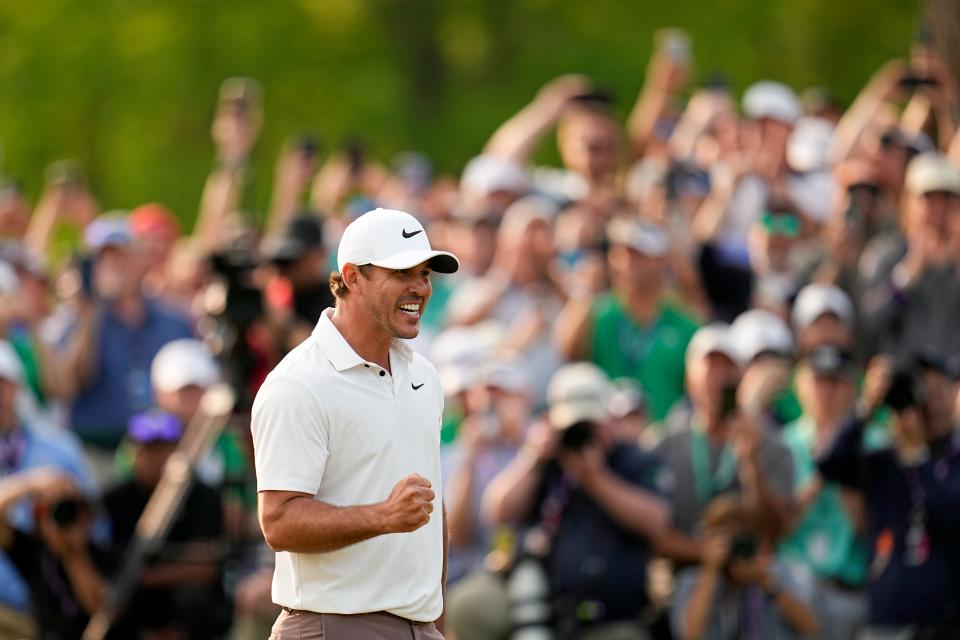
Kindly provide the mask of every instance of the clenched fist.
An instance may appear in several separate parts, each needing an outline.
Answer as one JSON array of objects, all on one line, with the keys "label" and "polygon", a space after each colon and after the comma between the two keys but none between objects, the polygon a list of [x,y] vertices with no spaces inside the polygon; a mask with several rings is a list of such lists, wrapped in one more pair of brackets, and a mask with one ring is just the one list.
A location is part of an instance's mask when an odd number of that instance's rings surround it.
[{"label": "clenched fist", "polygon": [[433,501],[435,497],[430,481],[417,474],[411,474],[400,481],[395,485],[390,495],[382,505],[386,529],[388,533],[412,532],[426,524],[429,520],[433,509]]}]

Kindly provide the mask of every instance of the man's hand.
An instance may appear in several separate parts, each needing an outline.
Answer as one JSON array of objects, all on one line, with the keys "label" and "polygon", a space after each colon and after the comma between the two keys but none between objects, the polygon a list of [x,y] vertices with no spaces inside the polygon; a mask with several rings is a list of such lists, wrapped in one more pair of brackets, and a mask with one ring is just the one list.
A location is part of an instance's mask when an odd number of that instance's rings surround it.
[{"label": "man's hand", "polygon": [[418,474],[411,474],[397,483],[386,501],[381,504],[384,512],[387,533],[398,533],[415,531],[429,522],[432,511],[435,494],[429,481]]},{"label": "man's hand", "polygon": [[858,406],[858,410],[862,418],[868,419],[880,406],[890,386],[893,366],[891,357],[886,355],[878,355],[871,360],[867,368],[864,381],[863,391]]},{"label": "man's hand", "polygon": [[738,387],[737,400],[739,408],[748,416],[754,416],[758,415],[768,408],[777,394],[786,388],[789,384],[791,371],[789,363],[779,358],[768,358],[749,367]]},{"label": "man's hand", "polygon": [[576,74],[568,74],[556,78],[542,87],[536,97],[535,102],[555,117],[559,117],[572,99],[589,91],[591,85],[588,77]]},{"label": "man's hand", "polygon": [[551,425],[544,421],[539,421],[531,426],[527,432],[527,436],[522,449],[523,453],[540,464],[554,457],[557,449],[558,433]]},{"label": "man's hand", "polygon": [[602,446],[597,443],[593,443],[586,446],[580,451],[565,453],[561,455],[560,460],[565,472],[575,480],[578,485],[589,492],[593,484],[606,469],[605,455]]},{"label": "man's hand", "polygon": [[718,572],[724,567],[729,557],[730,549],[730,540],[728,536],[720,534],[715,534],[708,537],[703,543],[702,559],[703,565],[706,570]]}]

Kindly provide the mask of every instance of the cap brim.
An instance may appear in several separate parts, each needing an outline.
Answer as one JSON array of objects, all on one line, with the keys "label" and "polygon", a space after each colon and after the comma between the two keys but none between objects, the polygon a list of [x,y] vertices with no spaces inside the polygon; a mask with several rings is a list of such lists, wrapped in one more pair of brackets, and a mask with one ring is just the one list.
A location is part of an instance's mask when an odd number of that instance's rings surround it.
[{"label": "cap brim", "polygon": [[604,423],[609,419],[610,415],[608,411],[596,402],[582,401],[556,403],[549,408],[548,416],[551,426],[558,430],[564,430],[577,423],[582,422]]},{"label": "cap brim", "polygon": [[408,269],[425,262],[430,262],[429,267],[435,272],[447,274],[455,273],[459,268],[459,261],[452,253],[441,251],[414,250],[399,253],[386,259],[370,262],[375,266],[390,269]]}]

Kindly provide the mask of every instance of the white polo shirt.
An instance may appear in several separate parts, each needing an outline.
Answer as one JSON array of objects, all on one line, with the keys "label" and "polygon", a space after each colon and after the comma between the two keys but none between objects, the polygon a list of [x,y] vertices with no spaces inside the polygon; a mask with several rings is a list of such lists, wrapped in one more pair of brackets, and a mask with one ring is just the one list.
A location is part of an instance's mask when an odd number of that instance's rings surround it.
[{"label": "white polo shirt", "polygon": [[272,592],[275,603],[295,609],[344,614],[384,611],[421,623],[436,620],[442,612],[442,506],[439,443],[443,397],[436,368],[399,339],[389,351],[392,374],[374,363],[366,362],[353,350],[330,320],[333,309],[325,310],[311,336],[290,352],[268,376],[256,397],[252,412],[252,429],[258,490],[286,490],[313,494],[316,500],[343,507],[384,502],[397,482],[414,472],[431,481],[436,497],[430,522],[414,532],[379,536],[335,551],[320,554],[277,552]]}]

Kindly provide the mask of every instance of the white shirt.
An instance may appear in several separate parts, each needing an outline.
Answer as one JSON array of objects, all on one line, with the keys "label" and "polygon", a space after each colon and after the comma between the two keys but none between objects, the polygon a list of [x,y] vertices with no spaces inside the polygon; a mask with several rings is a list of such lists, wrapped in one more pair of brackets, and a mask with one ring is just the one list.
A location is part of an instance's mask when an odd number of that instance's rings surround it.
[{"label": "white shirt", "polygon": [[398,339],[390,350],[391,373],[362,359],[345,340],[328,316],[334,311],[327,308],[310,337],[289,353],[269,375],[255,398],[252,414],[252,430],[258,490],[284,490],[313,494],[317,500],[337,506],[368,505],[384,501],[398,481],[415,472],[429,480],[436,495],[430,522],[414,532],[383,535],[328,553],[277,552],[272,592],[274,602],[284,607],[326,613],[349,614],[384,611],[421,623],[436,620],[442,612],[442,504],[439,444],[443,396],[436,368]]}]

